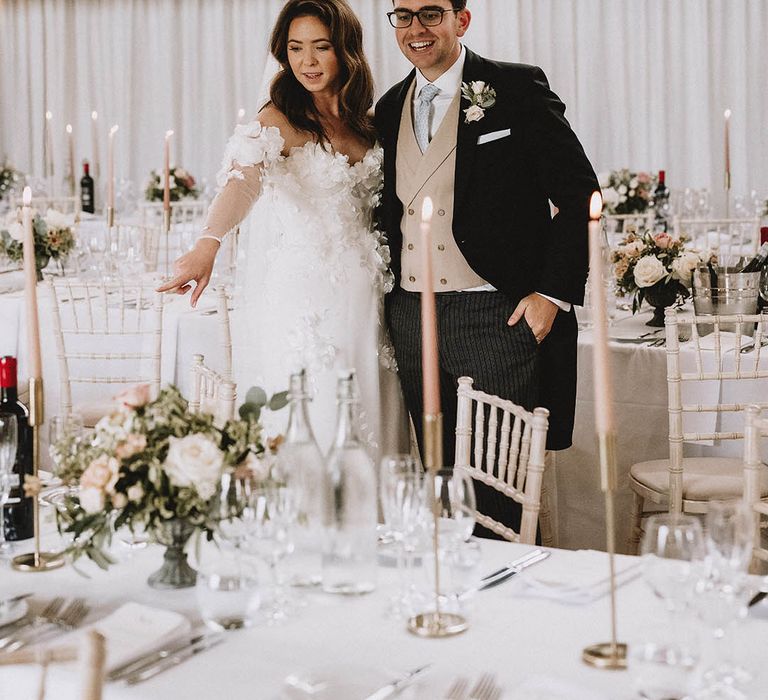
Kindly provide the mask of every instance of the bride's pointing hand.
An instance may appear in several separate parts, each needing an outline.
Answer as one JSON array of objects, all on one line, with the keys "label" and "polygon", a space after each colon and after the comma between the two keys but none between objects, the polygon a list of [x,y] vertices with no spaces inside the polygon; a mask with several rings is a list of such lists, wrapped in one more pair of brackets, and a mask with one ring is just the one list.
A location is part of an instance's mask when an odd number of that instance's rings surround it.
[{"label": "bride's pointing hand", "polygon": [[185,295],[192,287],[191,282],[196,282],[191,298],[191,306],[195,307],[200,296],[207,286],[211,278],[214,263],[220,244],[208,238],[201,238],[196,243],[195,247],[189,252],[178,258],[174,264],[174,277],[156,289],[160,292],[168,292]]}]

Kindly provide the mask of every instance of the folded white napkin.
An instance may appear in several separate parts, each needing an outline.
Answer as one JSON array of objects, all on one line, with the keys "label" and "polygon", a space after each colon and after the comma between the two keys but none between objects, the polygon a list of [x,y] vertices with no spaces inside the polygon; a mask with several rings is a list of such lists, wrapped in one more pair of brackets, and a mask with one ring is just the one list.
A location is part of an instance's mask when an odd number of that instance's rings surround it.
[{"label": "folded white napkin", "polygon": [[565,681],[553,677],[543,676],[533,676],[525,680],[520,686],[516,687],[510,695],[511,698],[518,698],[528,700],[609,700],[609,698],[601,693],[580,686],[576,686],[572,680]]},{"label": "folded white napkin", "polygon": [[[606,553],[590,550],[573,552],[565,551],[559,552],[540,566],[532,567],[520,577],[516,595],[547,598],[568,604],[588,604],[608,594],[610,590],[610,582],[608,557]],[[620,586],[632,580],[640,575],[640,559],[617,557],[615,561],[616,585]]]},{"label": "folded white napkin", "polygon": [[107,670],[111,670],[161,646],[170,639],[188,632],[191,627],[189,621],[179,613],[155,608],[132,602],[125,604],[104,618],[82,629],[94,629],[105,637],[107,650]]}]

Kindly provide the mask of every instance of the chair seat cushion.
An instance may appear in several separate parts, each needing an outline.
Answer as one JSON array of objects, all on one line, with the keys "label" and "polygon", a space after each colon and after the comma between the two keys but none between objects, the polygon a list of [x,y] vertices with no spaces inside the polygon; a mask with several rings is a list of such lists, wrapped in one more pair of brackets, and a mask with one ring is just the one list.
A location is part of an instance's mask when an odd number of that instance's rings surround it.
[{"label": "chair seat cushion", "polygon": [[[744,485],[743,476],[743,465],[742,460],[731,458],[703,457],[683,458],[683,489],[682,498],[686,500],[702,500],[740,498],[743,494]],[[635,463],[630,469],[631,476],[642,485],[660,494],[669,494],[669,460],[663,459]],[[761,498],[768,496],[768,468],[761,471]]]}]

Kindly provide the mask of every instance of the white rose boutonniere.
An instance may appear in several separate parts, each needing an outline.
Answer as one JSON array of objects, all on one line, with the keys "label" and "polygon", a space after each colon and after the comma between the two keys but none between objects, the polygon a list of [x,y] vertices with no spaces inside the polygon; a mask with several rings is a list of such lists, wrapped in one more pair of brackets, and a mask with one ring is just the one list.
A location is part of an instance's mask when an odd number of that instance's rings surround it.
[{"label": "white rose boutonniere", "polygon": [[483,81],[473,81],[470,83],[462,83],[461,88],[462,97],[470,102],[470,107],[464,110],[466,124],[481,120],[485,115],[485,110],[489,109],[495,105],[496,101],[496,91],[489,85]]}]

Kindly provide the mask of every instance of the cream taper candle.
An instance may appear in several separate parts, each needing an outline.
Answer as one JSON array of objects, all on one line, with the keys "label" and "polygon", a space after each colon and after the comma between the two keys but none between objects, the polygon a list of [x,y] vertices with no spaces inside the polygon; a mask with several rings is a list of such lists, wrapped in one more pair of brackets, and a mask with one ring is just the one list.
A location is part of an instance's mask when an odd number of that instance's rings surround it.
[{"label": "cream taper candle", "polygon": [[422,208],[421,221],[422,269],[421,273],[422,279],[421,306],[423,390],[424,413],[428,415],[436,415],[441,412],[439,374],[437,324],[435,295],[433,286],[431,221],[433,212],[433,204],[431,198],[425,197]]},{"label": "cream taper candle", "polygon": [[29,378],[39,379],[42,377],[40,340],[37,298],[37,278],[34,237],[31,205],[31,188],[27,186],[23,192],[22,222],[24,231],[23,257],[25,288],[27,339],[29,362]]}]

